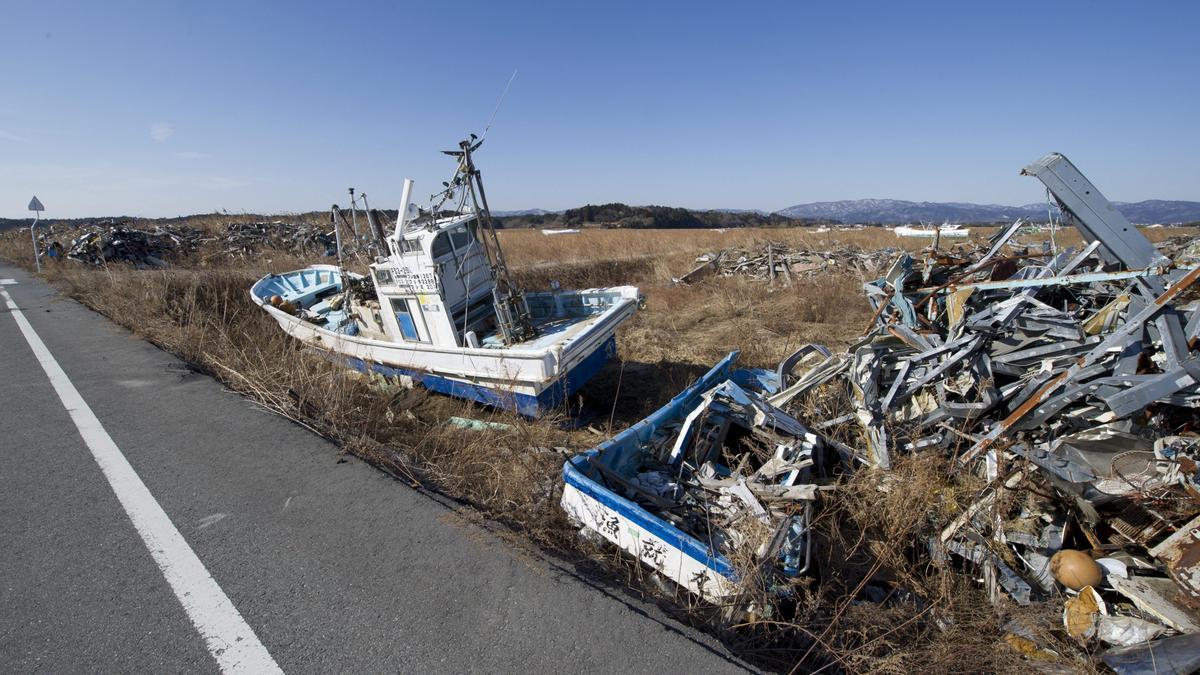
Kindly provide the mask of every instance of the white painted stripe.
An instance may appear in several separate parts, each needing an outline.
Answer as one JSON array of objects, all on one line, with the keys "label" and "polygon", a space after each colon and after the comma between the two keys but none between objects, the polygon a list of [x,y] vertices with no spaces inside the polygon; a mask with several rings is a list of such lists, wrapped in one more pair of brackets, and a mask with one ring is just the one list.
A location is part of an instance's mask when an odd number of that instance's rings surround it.
[{"label": "white painted stripe", "polygon": [[282,673],[281,669],[190,547],[113,441],[6,290],[0,288],[0,292],[25,338],[130,519],[221,670],[226,673]]},{"label": "white painted stripe", "polygon": [[0,285],[13,285],[17,284],[17,280],[10,278],[0,279]]}]

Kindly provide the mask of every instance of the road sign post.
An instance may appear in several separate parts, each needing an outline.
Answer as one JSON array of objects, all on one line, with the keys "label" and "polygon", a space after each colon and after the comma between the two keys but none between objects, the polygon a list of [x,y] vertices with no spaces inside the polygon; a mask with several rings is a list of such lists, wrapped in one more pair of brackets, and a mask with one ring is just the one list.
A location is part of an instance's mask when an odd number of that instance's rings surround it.
[{"label": "road sign post", "polygon": [[40,254],[35,231],[40,219],[40,212],[44,211],[44,206],[36,196],[33,196],[27,210],[35,212],[35,219],[31,227],[31,236],[35,257],[35,266],[39,274],[41,272],[40,261]]}]

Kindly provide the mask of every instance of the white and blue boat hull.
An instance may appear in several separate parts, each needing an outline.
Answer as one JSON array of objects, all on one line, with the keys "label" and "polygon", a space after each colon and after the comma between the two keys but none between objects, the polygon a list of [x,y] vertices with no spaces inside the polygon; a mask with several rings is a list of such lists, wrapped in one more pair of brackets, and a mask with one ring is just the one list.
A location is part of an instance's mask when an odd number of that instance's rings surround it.
[{"label": "white and blue boat hull", "polygon": [[706,543],[680,530],[672,524],[605,486],[592,476],[590,465],[606,451],[633,447],[647,443],[661,426],[684,416],[697,405],[705,392],[724,381],[739,376],[731,369],[739,353],[733,352],[692,385],[654,413],[598,446],[568,460],[563,467],[564,488],[561,505],[573,522],[595,532],[686,589],[713,602],[718,602],[736,591],[734,568],[724,556],[714,553]]},{"label": "white and blue boat hull", "polygon": [[350,322],[327,321],[323,326],[271,305],[273,295],[306,310],[342,292],[341,273],[335,266],[316,265],[306,269],[262,278],[251,288],[251,298],[289,334],[308,345],[345,359],[352,368],[397,378],[406,385],[420,385],[432,391],[535,417],[559,407],[616,354],[615,330],[637,310],[640,299],[634,286],[528,294],[542,321],[566,323],[529,342],[506,347],[487,346],[475,347],[443,346],[368,337],[345,328]]}]

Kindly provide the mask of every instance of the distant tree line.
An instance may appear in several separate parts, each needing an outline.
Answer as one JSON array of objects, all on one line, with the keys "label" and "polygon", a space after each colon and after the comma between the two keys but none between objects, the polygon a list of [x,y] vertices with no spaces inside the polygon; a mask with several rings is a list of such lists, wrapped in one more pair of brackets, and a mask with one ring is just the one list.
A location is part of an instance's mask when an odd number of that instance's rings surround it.
[{"label": "distant tree line", "polygon": [[805,218],[792,218],[773,213],[767,214],[751,211],[692,210],[674,207],[656,206],[630,206],[619,202],[599,205],[589,204],[557,213],[506,217],[501,219],[502,226],[508,228],[535,227],[569,227],[594,226],[613,228],[646,229],[653,228],[657,229],[767,227],[786,227],[823,224],[834,224],[830,221]]}]

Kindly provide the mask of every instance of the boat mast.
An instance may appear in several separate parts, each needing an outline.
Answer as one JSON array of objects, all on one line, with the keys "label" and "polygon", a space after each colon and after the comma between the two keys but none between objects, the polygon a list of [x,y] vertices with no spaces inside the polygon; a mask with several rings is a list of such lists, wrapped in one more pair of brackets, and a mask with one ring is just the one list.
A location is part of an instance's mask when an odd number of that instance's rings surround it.
[{"label": "boat mast", "polygon": [[486,198],[480,172],[473,163],[472,153],[483,143],[473,133],[470,138],[459,142],[459,151],[442,151],[446,154],[460,158],[458,170],[459,176],[466,179],[466,186],[481,227],[484,231],[481,241],[488,258],[495,284],[493,289],[494,303],[500,330],[506,346],[527,340],[536,335],[523,290],[515,287],[511,280]]}]

